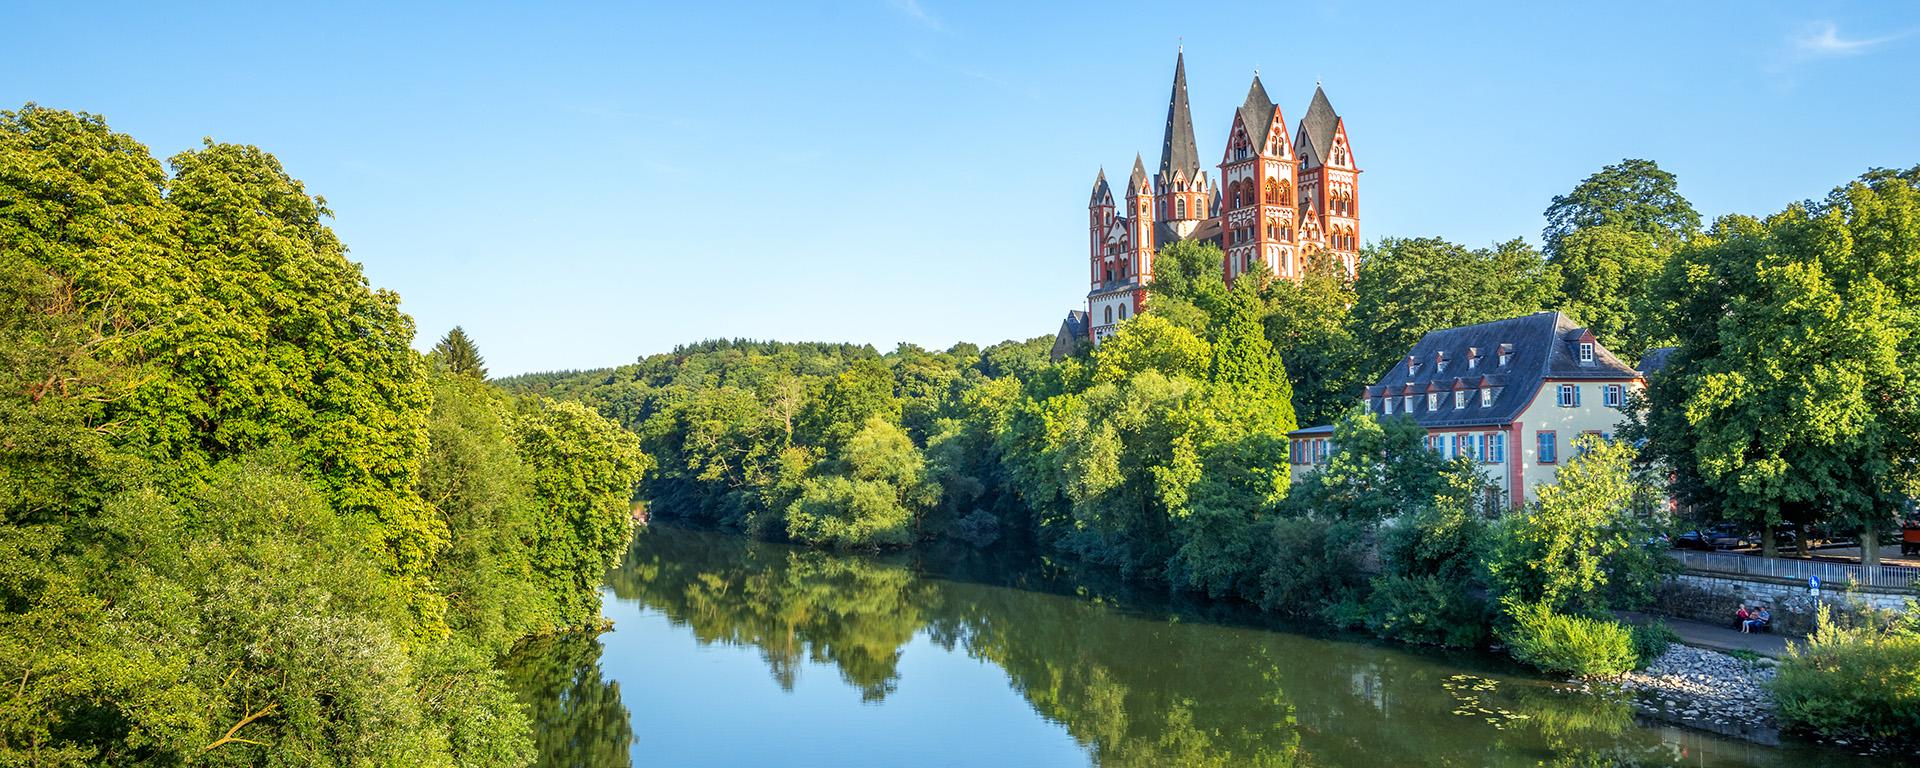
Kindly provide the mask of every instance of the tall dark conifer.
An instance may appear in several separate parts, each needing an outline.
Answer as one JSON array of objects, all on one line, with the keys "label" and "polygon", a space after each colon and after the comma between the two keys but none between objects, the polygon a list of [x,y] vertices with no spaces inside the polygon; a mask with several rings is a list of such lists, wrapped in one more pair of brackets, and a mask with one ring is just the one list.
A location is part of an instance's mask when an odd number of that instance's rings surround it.
[{"label": "tall dark conifer", "polygon": [[435,345],[434,352],[448,369],[454,373],[486,379],[487,375],[483,357],[479,353],[477,347],[461,327],[455,326]]}]

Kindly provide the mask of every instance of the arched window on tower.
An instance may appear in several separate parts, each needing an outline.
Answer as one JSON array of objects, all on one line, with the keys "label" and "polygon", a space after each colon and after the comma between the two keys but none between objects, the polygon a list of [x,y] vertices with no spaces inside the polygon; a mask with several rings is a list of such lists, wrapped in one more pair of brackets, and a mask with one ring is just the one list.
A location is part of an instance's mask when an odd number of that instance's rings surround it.
[{"label": "arched window on tower", "polygon": [[1118,318],[1123,321],[1128,318],[1128,306],[1122,303],[1119,307]]},{"label": "arched window on tower", "polygon": [[1114,321],[1114,313],[1112,305],[1105,308],[1104,317],[1105,323],[1111,325]]},{"label": "arched window on tower", "polygon": [[1183,220],[1187,218],[1187,207],[1186,200],[1182,199],[1175,200],[1176,214],[1174,218],[1177,220]]},{"label": "arched window on tower", "polygon": [[1265,188],[1265,201],[1269,204],[1281,204],[1280,187],[1276,180],[1269,178],[1266,183]]}]

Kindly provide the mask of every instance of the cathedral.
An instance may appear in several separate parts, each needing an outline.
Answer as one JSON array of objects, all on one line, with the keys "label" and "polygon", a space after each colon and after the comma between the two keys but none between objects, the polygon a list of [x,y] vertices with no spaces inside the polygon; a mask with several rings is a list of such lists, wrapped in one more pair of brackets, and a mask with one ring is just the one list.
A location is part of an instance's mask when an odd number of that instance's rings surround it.
[{"label": "cathedral", "polygon": [[1094,183],[1089,204],[1090,282],[1086,311],[1070,313],[1055,349],[1085,341],[1097,342],[1114,331],[1116,324],[1144,310],[1156,252],[1177,240],[1209,241],[1223,250],[1222,276],[1228,283],[1260,263],[1274,276],[1297,280],[1310,261],[1329,259],[1352,275],[1357,265],[1359,226],[1356,167],[1344,123],[1318,84],[1305,114],[1291,138],[1282,110],[1270,99],[1256,72],[1243,104],[1233,112],[1215,179],[1202,169],[1191,118],[1182,51],[1177,56],[1158,169],[1151,177],[1138,154],[1124,186],[1121,208],[1102,168]]}]

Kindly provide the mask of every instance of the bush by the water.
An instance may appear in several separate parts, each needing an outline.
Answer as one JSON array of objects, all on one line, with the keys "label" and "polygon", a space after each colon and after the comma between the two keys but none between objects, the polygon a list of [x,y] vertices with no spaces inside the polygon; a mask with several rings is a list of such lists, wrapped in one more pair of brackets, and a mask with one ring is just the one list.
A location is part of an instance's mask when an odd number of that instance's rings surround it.
[{"label": "bush by the water", "polygon": [[1816,630],[1806,644],[1792,643],[1771,687],[1781,718],[1790,726],[1831,737],[1866,738],[1896,741],[1907,744],[1920,743],[1920,622],[1910,604],[1905,618],[1897,621],[1862,621],[1856,626],[1844,626],[1823,606],[1816,618]]},{"label": "bush by the water", "polygon": [[1514,658],[1549,673],[1566,674],[1582,678],[1609,677],[1632,670],[1635,663],[1634,641],[1629,629],[1616,622],[1559,613],[1541,603],[1510,603],[1506,606],[1511,625],[1500,633]]},{"label": "bush by the water", "polygon": [[1629,630],[1632,638],[1632,646],[1637,658],[1636,668],[1643,668],[1668,651],[1671,645],[1679,640],[1677,634],[1663,622],[1653,621],[1645,624],[1632,625]]}]

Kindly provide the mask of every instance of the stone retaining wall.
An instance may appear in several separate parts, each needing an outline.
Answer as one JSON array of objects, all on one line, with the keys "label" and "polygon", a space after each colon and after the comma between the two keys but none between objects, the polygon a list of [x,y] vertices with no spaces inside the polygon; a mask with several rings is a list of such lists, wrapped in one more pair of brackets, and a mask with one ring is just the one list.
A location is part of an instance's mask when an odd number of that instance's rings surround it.
[{"label": "stone retaining wall", "polygon": [[[1803,635],[1812,631],[1817,603],[1805,584],[1753,577],[1734,577],[1695,572],[1678,574],[1657,590],[1654,610],[1677,617],[1733,626],[1735,612],[1740,605],[1766,604],[1771,608],[1775,632]],[[1853,611],[1856,605],[1882,610],[1902,610],[1914,594],[1860,589],[1849,592],[1824,585],[1819,599],[1837,612]]]}]

